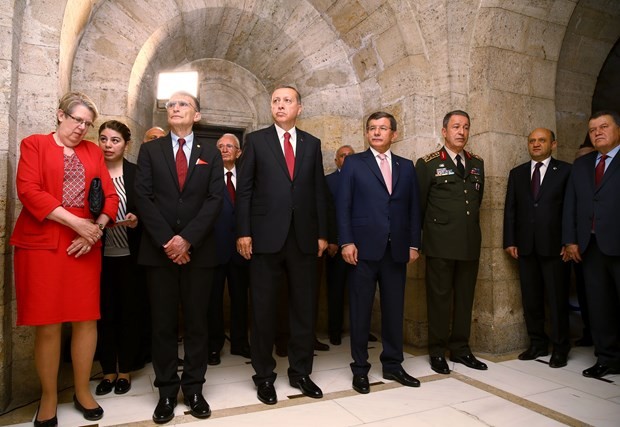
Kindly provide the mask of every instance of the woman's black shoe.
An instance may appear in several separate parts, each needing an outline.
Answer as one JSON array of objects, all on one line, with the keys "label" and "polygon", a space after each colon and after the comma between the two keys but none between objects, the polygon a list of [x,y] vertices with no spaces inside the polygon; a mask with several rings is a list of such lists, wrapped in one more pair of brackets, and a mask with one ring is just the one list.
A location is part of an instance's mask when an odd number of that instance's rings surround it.
[{"label": "woman's black shoe", "polygon": [[96,395],[100,396],[108,394],[115,388],[116,379],[112,381],[108,379],[105,378],[101,380],[101,381],[97,386],[95,392]]},{"label": "woman's black shoe", "polygon": [[35,416],[34,425],[36,427],[56,427],[58,426],[58,422],[56,414],[53,418],[50,419],[41,421],[37,419],[39,411],[39,407]]},{"label": "woman's black shoe", "polygon": [[128,379],[124,378],[118,378],[116,382],[116,384],[114,388],[114,393],[118,395],[124,394],[128,392],[131,388],[131,383]]},{"label": "woman's black shoe", "polygon": [[74,405],[77,410],[81,412],[86,420],[92,421],[96,421],[102,418],[105,411],[98,405],[98,407],[93,409],[85,409],[77,399],[76,395],[74,393],[73,399]]}]

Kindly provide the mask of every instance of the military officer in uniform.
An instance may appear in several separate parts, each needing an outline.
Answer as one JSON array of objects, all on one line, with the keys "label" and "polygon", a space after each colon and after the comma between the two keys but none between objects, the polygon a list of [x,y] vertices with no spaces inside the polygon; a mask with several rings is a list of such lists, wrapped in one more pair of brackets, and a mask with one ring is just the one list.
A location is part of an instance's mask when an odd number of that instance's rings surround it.
[{"label": "military officer in uniform", "polygon": [[417,160],[416,167],[420,188],[423,224],[422,250],[426,257],[426,281],[428,324],[428,342],[431,367],[436,372],[449,375],[450,371],[445,358],[446,350],[450,350],[450,360],[478,370],[486,370],[487,366],[475,358],[469,347],[472,308],[479,263],[481,240],[479,213],[484,187],[484,164],[480,157],[463,149],[468,141],[470,122],[469,115],[460,109],[447,113],[443,120],[442,135],[446,141],[443,148]]}]

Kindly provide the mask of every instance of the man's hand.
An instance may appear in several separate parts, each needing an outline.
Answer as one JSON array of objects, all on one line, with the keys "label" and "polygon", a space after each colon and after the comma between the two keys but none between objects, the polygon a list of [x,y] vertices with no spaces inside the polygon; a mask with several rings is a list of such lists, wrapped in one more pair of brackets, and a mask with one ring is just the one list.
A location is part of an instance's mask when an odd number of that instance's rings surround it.
[{"label": "man's hand", "polygon": [[562,256],[563,261],[567,262],[568,261],[573,261],[576,263],[578,263],[582,261],[578,245],[576,244],[568,244],[564,246],[564,250]]},{"label": "man's hand", "polygon": [[252,255],[252,238],[250,237],[241,237],[237,239],[237,243],[236,244],[238,253],[244,258],[248,260],[250,260]]},{"label": "man's hand", "polygon": [[323,253],[327,248],[328,247],[328,243],[326,239],[318,239],[318,257],[321,257]]},{"label": "man's hand", "polygon": [[505,249],[505,250],[509,255],[515,259],[518,259],[518,248],[515,246],[510,246],[506,248]]},{"label": "man's hand", "polygon": [[420,255],[418,250],[416,249],[410,248],[409,258],[409,262],[414,262],[418,259]]},{"label": "man's hand", "polygon": [[170,259],[175,263],[180,265],[185,264],[190,261],[190,255],[189,251],[191,244],[186,240],[178,235],[174,235],[163,247],[165,252],[169,259]]},{"label": "man's hand", "polygon": [[327,249],[327,254],[331,257],[333,258],[337,253],[338,251],[338,246],[337,244],[329,243]]},{"label": "man's hand", "polygon": [[341,251],[343,259],[348,263],[353,265],[357,265],[358,258],[358,250],[355,244],[348,244],[344,246],[343,246]]}]

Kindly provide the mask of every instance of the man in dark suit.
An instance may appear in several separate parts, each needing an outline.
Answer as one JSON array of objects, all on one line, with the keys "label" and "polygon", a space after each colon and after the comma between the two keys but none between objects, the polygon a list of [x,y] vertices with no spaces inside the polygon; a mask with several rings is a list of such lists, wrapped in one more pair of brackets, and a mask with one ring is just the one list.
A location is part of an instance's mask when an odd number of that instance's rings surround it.
[{"label": "man in dark suit", "polygon": [[250,259],[251,306],[252,310],[251,343],[252,364],[256,374],[252,377],[256,385],[258,399],[265,404],[276,404],[277,397],[274,385],[276,364],[272,355],[276,328],[276,316],[279,286],[288,282],[290,337],[288,347],[289,370],[288,375],[291,386],[299,388],[305,396],[322,398],[322,391],[310,378],[313,363],[314,329],[316,313],[317,261],[327,246],[327,223],[326,188],[323,170],[320,140],[294,126],[302,109],[301,98],[296,89],[287,86],[277,88],[271,96],[271,107],[274,125],[247,135],[240,163],[237,191],[237,248],[244,258]]},{"label": "man in dark suit", "polygon": [[563,212],[562,239],[565,246],[564,259],[583,263],[587,301],[589,307],[591,330],[597,361],[595,365],[583,371],[585,377],[600,378],[606,375],[620,373],[620,222],[617,217],[620,211],[620,115],[614,111],[600,111],[592,115],[588,125],[590,139],[596,150],[575,160],[567,186]]},{"label": "man in dark suit", "polygon": [[[207,309],[213,278],[214,268],[217,264],[213,229],[221,209],[224,186],[222,157],[215,146],[195,136],[191,126],[201,118],[199,101],[189,93],[179,92],[172,95],[166,106],[171,131],[168,135],[141,146],[137,162],[138,168],[135,185],[136,203],[144,229],[139,254],[139,263],[146,266],[152,314],[152,360],[156,377],[154,385],[159,388],[160,398],[153,415],[155,423],[164,423],[173,419],[180,387],[191,414],[201,419],[211,415],[210,409],[202,394],[207,364]],[[177,373],[178,304],[183,312],[185,365],[180,379]]]},{"label": "man in dark suit", "polygon": [[426,257],[426,281],[428,324],[428,343],[431,368],[442,375],[450,373],[445,357],[446,350],[450,350],[450,360],[474,369],[486,370],[488,366],[474,357],[469,346],[472,308],[479,264],[481,237],[479,218],[484,186],[484,164],[481,158],[464,149],[469,137],[470,117],[465,111],[456,110],[446,114],[443,120],[442,134],[445,142],[444,147],[418,160],[416,164],[423,210],[423,235],[422,250]]},{"label": "man in dark suit", "polygon": [[343,259],[352,266],[349,275],[349,293],[353,389],[360,393],[370,392],[368,374],[371,365],[368,361],[368,343],[371,315],[377,281],[379,285],[381,305],[381,331],[383,350],[380,356],[384,378],[411,387],[419,387],[420,383],[417,379],[407,374],[402,367],[403,357],[403,318],[407,263],[418,260],[421,235],[418,184],[413,162],[392,153],[390,148],[397,135],[397,122],[390,113],[377,112],[370,115],[366,122],[366,136],[370,147],[365,152],[349,156],[342,169],[336,204],[339,238]]},{"label": "man in dark suit", "polygon": [[554,133],[548,129],[540,128],[532,131],[528,137],[528,150],[531,160],[510,171],[505,202],[503,245],[509,255],[518,260],[524,317],[530,341],[529,348],[518,356],[520,360],[532,360],[548,354],[549,338],[545,332],[545,294],[550,312],[551,328],[550,338],[554,349],[548,366],[555,368],[566,366],[569,349],[568,282],[568,266],[561,260],[564,250],[561,238],[561,223],[565,190],[570,171],[570,164],[554,159],[551,155],[557,144]]},{"label": "man in dark suit", "polygon": [[328,333],[331,344],[340,346],[343,324],[345,288],[348,270],[347,263],[343,260],[338,243],[338,238],[335,209],[335,202],[337,198],[341,169],[347,156],[354,154],[353,148],[349,145],[342,145],[336,152],[335,162],[337,170],[325,176],[330,194],[329,205],[330,208],[328,218],[328,241],[327,256],[325,257],[326,267],[328,311]]},{"label": "man in dark suit", "polygon": [[208,362],[211,366],[220,364],[220,353],[223,347],[225,339],[223,304],[224,288],[227,283],[230,305],[230,332],[231,354],[250,358],[250,349],[248,339],[248,308],[249,262],[236,252],[235,219],[235,212],[237,169],[235,164],[241,153],[240,142],[234,134],[226,133],[215,143],[222,155],[224,166],[224,177],[225,187],[223,193],[223,207],[215,227],[215,234],[218,263],[215,272],[215,278],[209,304],[209,355]]}]

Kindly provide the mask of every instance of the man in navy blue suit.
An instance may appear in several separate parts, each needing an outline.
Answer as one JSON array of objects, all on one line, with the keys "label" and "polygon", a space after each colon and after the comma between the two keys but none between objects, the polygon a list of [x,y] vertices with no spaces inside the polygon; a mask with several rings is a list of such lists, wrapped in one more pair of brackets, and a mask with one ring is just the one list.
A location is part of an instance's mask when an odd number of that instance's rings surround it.
[{"label": "man in navy blue suit", "polygon": [[582,372],[585,377],[600,378],[606,375],[620,373],[620,223],[617,217],[620,210],[620,115],[614,111],[599,111],[591,116],[588,127],[590,139],[596,151],[585,155],[575,160],[567,186],[563,216],[562,240],[565,245],[564,261],[583,262],[587,301],[590,311],[591,331],[597,358],[596,364]]},{"label": "man in navy blue suit", "polygon": [[[503,244],[508,255],[518,260],[524,317],[530,342],[529,348],[518,356],[520,360],[532,360],[548,354],[549,340],[553,345],[553,353],[549,363],[550,368],[565,367],[570,347],[568,305],[568,266],[562,261],[563,247],[561,237],[561,218],[566,185],[571,169],[571,165],[550,156],[557,145],[554,133],[548,129],[540,128],[532,131],[528,137],[528,150],[531,160],[516,167],[510,171],[505,202]],[[545,332],[545,295],[548,303],[551,324],[549,337]]]},{"label": "man in navy blue suit", "polygon": [[241,153],[240,142],[234,134],[226,133],[217,141],[216,146],[221,152],[224,165],[224,182],[226,186],[223,192],[223,207],[215,227],[215,234],[218,264],[215,270],[214,282],[208,309],[209,317],[209,348],[208,365],[217,365],[221,363],[220,355],[225,339],[223,303],[224,289],[227,283],[230,305],[230,353],[250,359],[250,349],[248,341],[248,312],[249,262],[236,252],[235,217],[235,207],[237,172],[235,164]]},{"label": "man in navy blue suit", "polygon": [[343,259],[352,266],[349,275],[349,290],[353,390],[364,394],[370,391],[368,375],[370,368],[368,361],[368,342],[371,314],[377,281],[379,285],[381,305],[381,330],[383,350],[380,356],[385,380],[393,380],[410,387],[418,387],[420,382],[405,372],[402,366],[403,359],[403,318],[407,263],[418,260],[421,235],[420,208],[416,172],[412,161],[393,154],[390,148],[397,135],[397,122],[391,114],[383,112],[375,112],[366,120],[366,136],[370,147],[367,151],[349,156],[342,168],[336,206],[339,238]]},{"label": "man in navy blue suit", "polygon": [[337,195],[339,183],[340,173],[346,157],[354,153],[353,148],[349,145],[343,145],[336,150],[335,162],[337,170],[325,177],[331,196],[329,207],[333,210],[328,217],[328,243],[327,254],[325,258],[326,262],[327,295],[328,305],[328,331],[330,343],[334,345],[340,345],[343,325],[345,288],[347,277],[347,264],[342,258],[338,242],[338,236],[335,211],[335,202]]}]

